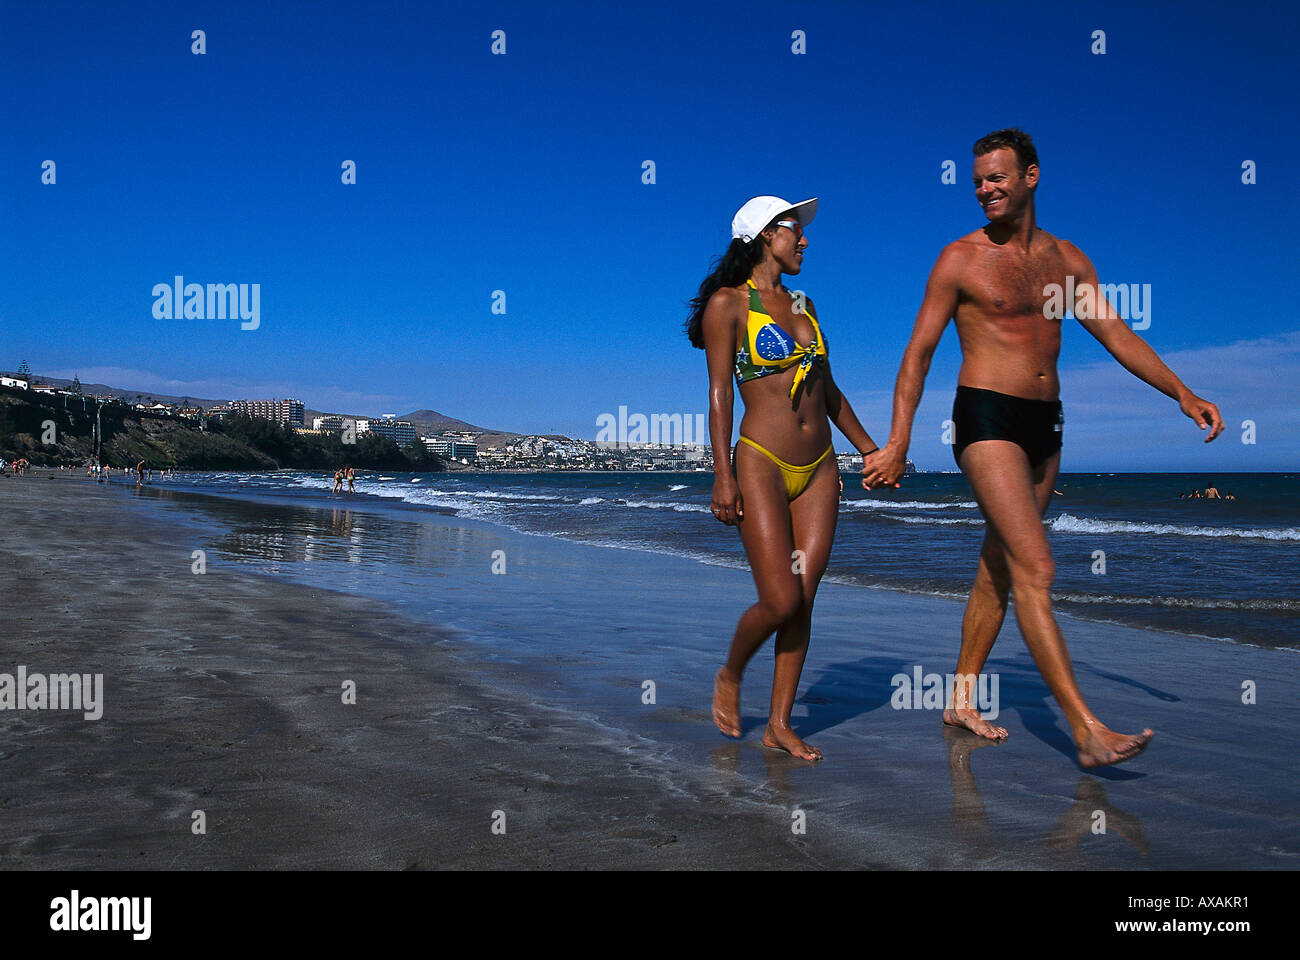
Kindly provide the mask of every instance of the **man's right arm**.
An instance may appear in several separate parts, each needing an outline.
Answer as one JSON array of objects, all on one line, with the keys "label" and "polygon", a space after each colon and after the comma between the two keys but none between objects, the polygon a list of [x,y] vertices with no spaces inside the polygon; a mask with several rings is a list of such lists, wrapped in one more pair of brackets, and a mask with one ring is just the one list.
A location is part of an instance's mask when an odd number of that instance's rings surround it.
[{"label": "man's right arm", "polygon": [[957,306],[963,257],[958,244],[954,243],[945,248],[935,263],[927,282],[926,292],[901,362],[895,386],[890,439],[881,450],[864,459],[863,486],[868,490],[878,486],[896,486],[905,469],[914,418],[920,401],[933,354],[949,321],[953,318]]}]

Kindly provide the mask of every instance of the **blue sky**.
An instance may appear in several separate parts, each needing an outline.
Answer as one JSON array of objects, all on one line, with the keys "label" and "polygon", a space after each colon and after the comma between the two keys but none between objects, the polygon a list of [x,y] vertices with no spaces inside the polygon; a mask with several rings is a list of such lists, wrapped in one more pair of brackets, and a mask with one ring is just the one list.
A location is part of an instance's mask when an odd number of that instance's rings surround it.
[{"label": "blue sky", "polygon": [[[969,183],[970,144],[985,131],[1016,124],[1033,134],[1042,160],[1039,224],[1088,252],[1105,282],[1152,284],[1152,323],[1143,335],[1193,388],[1222,406],[1231,429],[1209,447],[1172,403],[1123,372],[1077,324],[1067,322],[1061,369],[1067,420],[1065,470],[1300,469],[1300,320],[1282,292],[1294,283],[1300,249],[1294,4],[1076,3],[995,8],[986,5],[826,3],[485,4],[455,11],[438,4],[53,4],[0,6],[0,366],[176,394],[211,397],[299,396],[312,408],[371,415],[427,407],[486,426],[594,438],[602,412],[695,413],[708,409],[704,358],[680,333],[686,302],[727,242],[732,213],[752,194],[822,198],[799,286],[816,299],[838,380],[877,441],[887,438],[892,385],[930,267],[942,245],[984,223]],[[246,332],[236,320],[154,319],[152,288],[180,273],[188,282],[261,284],[261,327]],[[933,364],[911,451],[923,468],[952,467],[939,437],[957,375],[958,346],[951,326]],[[192,30],[206,31],[206,54],[191,54]],[[344,160],[357,163],[357,184],[339,182]],[[940,183],[943,161],[956,161],[957,184]],[[506,55],[489,52],[496,29],[506,31]],[[1255,161],[1257,184],[1241,183],[1242,161]],[[40,183],[44,160],[56,161],[56,184]],[[1256,444],[1239,442],[1245,419],[1256,422]],[[792,54],[792,31],[805,31],[807,53]],[[492,314],[493,290],[505,291],[506,314]],[[1106,54],[1090,53],[1096,29],[1106,32]],[[654,160],[656,183],[642,184],[642,161]]]}]

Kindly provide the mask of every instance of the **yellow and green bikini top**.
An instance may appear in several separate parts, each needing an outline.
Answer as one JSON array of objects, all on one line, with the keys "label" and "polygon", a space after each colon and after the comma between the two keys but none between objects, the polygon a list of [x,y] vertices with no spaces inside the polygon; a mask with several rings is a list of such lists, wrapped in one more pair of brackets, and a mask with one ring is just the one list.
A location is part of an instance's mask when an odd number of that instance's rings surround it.
[{"label": "yellow and green bikini top", "polygon": [[805,311],[813,325],[814,339],[808,346],[802,346],[776,323],[765,310],[759,293],[753,281],[749,279],[749,307],[744,342],[736,354],[734,369],[736,381],[740,384],[785,370],[795,364],[799,364],[790,388],[790,398],[794,398],[799,387],[814,364],[822,361],[828,355],[825,342],[814,314],[805,306]]}]

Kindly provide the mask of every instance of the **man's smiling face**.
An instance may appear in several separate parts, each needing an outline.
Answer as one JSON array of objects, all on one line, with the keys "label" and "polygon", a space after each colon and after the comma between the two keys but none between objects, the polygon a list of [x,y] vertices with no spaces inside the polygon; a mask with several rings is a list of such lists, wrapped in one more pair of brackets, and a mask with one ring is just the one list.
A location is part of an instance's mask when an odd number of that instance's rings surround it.
[{"label": "man's smiling face", "polygon": [[1015,151],[1007,146],[974,158],[973,179],[976,197],[990,222],[1019,218],[1026,208],[1038,180],[1038,166],[1031,163],[1025,172],[1020,171]]}]

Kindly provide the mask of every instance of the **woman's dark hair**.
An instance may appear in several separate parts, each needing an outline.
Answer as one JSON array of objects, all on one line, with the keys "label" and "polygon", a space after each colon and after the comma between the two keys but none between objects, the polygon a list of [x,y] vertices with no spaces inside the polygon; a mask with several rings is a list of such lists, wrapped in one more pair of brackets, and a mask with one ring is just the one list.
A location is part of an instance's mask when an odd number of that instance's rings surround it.
[{"label": "woman's dark hair", "polygon": [[697,296],[690,301],[691,312],[684,327],[693,347],[703,349],[705,345],[702,330],[702,317],[708,301],[721,288],[738,286],[750,278],[754,269],[763,259],[763,245],[757,237],[749,243],[737,238],[731,241],[725,253],[714,261],[712,272],[701,284]]}]

